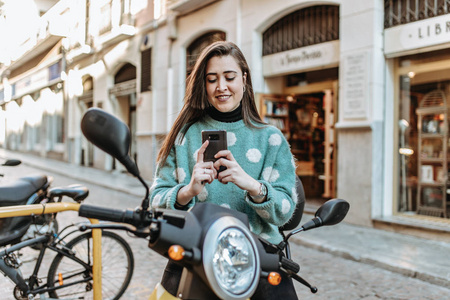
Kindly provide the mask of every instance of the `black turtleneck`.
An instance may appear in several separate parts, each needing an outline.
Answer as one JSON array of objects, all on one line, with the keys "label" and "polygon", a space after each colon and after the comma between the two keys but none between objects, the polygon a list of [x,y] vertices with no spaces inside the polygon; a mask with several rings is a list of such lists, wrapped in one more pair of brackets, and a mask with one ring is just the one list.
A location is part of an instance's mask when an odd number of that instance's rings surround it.
[{"label": "black turtleneck", "polygon": [[214,107],[215,106],[210,106],[207,110],[207,114],[212,118],[215,120],[222,122],[226,122],[228,123],[240,121],[242,118],[242,101],[241,101],[239,106],[234,110],[230,112],[221,112]]}]

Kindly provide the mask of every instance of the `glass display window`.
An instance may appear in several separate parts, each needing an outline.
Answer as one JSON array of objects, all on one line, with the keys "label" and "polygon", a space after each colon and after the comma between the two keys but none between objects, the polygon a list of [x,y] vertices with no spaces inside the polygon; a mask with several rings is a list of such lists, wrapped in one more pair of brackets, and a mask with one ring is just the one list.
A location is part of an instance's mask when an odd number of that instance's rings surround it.
[{"label": "glass display window", "polygon": [[450,79],[450,58],[447,54],[443,55],[441,51],[424,55],[413,55],[398,59],[399,81],[398,136],[398,192],[397,211],[442,218],[450,217]]}]

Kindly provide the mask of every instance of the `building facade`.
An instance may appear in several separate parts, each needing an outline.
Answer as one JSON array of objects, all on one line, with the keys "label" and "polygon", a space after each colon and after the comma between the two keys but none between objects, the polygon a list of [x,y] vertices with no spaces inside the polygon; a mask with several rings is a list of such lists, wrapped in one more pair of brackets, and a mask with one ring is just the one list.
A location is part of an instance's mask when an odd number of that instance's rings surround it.
[{"label": "building facade", "polygon": [[[145,178],[151,181],[156,165],[156,156],[161,142],[182,106],[186,79],[201,49],[215,40],[233,41],[242,49],[251,67],[258,108],[265,121],[279,127],[285,135],[297,160],[297,173],[304,183],[308,204],[312,207],[336,196],[350,201],[351,208],[346,220],[354,224],[377,227],[434,238],[450,240],[449,204],[448,200],[449,130],[447,102],[450,95],[449,81],[450,5],[445,1],[369,1],[347,0],[323,1],[293,0],[221,0],[99,1],[79,0],[75,1],[60,1],[45,14],[66,15],[64,20],[70,20],[64,33],[51,35],[56,51],[39,43],[35,47],[42,47],[48,61],[26,54],[1,70],[3,83],[0,87],[1,118],[7,125],[4,132],[0,132],[0,142],[4,148],[22,151],[35,151],[37,155],[56,157],[72,163],[113,171],[122,169],[111,157],[94,148],[82,136],[79,125],[83,113],[90,107],[100,107],[116,115],[127,123],[132,133],[131,155],[136,159]],[[34,107],[40,98],[53,101],[56,106],[46,106],[56,117],[48,121],[57,129],[53,141],[28,131],[43,131],[43,117],[34,122],[42,126],[31,126],[28,121],[16,124],[9,119]],[[46,82],[23,89],[26,84],[20,82],[37,76],[45,71]],[[24,65],[39,60],[35,76],[27,75]],[[40,138],[40,152],[32,148],[39,143],[36,137]],[[50,80],[50,74],[64,74]],[[63,133],[58,141],[58,130]]]}]

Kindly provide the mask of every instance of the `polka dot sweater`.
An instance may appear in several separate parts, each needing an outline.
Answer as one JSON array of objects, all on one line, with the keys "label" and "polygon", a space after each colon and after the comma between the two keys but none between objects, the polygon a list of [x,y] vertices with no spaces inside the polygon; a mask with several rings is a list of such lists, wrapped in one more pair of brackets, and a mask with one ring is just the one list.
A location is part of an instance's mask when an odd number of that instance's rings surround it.
[{"label": "polka dot sweater", "polygon": [[268,192],[267,200],[260,204],[252,202],[246,195],[246,191],[242,190],[233,184],[222,184],[216,179],[210,184],[206,184],[202,192],[191,200],[188,207],[192,207],[195,203],[207,201],[248,214],[251,231],[276,245],[283,240],[278,231],[278,227],[286,223],[293,213],[297,199],[295,187],[295,164],[289,145],[281,132],[273,126],[265,126],[261,128],[251,128],[246,126],[242,120],[231,123],[219,122],[207,116],[204,120],[197,122],[190,127],[182,140],[178,139],[171,151],[165,164],[157,168],[154,182],[151,188],[151,202],[153,207],[168,208],[174,209],[177,194],[180,188],[187,185],[191,179],[191,174],[197,158],[197,153],[202,143],[201,130],[227,130],[228,149],[242,168],[251,176],[267,186]]}]

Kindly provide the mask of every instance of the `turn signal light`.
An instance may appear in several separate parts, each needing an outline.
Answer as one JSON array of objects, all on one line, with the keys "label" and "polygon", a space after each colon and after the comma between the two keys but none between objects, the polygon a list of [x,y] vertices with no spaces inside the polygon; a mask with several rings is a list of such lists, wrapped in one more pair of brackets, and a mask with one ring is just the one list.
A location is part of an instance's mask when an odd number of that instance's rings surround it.
[{"label": "turn signal light", "polygon": [[58,277],[59,285],[62,286],[63,284],[63,278],[62,273],[58,273]]},{"label": "turn signal light", "polygon": [[268,276],[268,281],[271,285],[276,286],[281,283],[281,275],[279,273],[275,272],[270,272],[270,274]]},{"label": "turn signal light", "polygon": [[169,248],[168,253],[168,255],[172,260],[179,261],[183,259],[185,254],[185,252],[184,248],[178,245],[173,245]]}]

